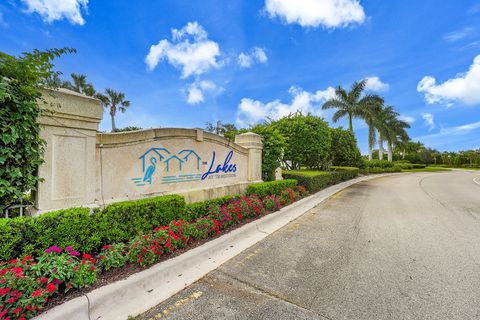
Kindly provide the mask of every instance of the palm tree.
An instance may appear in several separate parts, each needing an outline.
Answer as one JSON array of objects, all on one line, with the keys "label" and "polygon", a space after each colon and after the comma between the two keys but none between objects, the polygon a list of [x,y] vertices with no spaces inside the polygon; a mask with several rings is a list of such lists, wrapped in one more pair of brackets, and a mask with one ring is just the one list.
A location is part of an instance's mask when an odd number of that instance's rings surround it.
[{"label": "palm tree", "polygon": [[379,134],[379,159],[383,161],[383,152],[384,154],[383,142],[388,139],[391,129],[390,125],[396,120],[399,115],[391,106],[387,106],[380,109],[375,118],[374,123],[375,127]]},{"label": "palm tree", "polygon": [[369,156],[369,160],[372,160],[373,156],[373,149],[376,142],[376,119],[378,115],[381,111],[384,105],[384,101],[381,97],[377,96],[371,96],[371,103],[365,106],[361,111],[360,117],[365,121],[368,127],[368,142]]},{"label": "palm tree", "polygon": [[86,79],[86,75],[82,74],[78,74],[72,73],[71,76],[73,82],[69,81],[68,80],[63,82],[63,86],[71,90],[84,94],[88,96],[95,96],[96,92],[96,91],[91,83],[88,83]]},{"label": "palm tree", "polygon": [[121,92],[117,92],[112,89],[108,88],[105,90],[105,94],[96,94],[96,97],[101,100],[105,108],[109,108],[112,124],[112,132],[116,131],[115,121],[115,117],[117,110],[123,113],[130,105],[130,101],[125,100],[125,94]]},{"label": "palm tree", "polygon": [[391,119],[387,124],[387,129],[386,136],[388,152],[388,161],[393,161],[393,150],[394,146],[398,143],[402,143],[409,140],[408,134],[405,130],[411,126],[406,122],[399,119],[396,117]]},{"label": "palm tree", "polygon": [[364,111],[372,105],[376,103],[376,101],[379,97],[375,95],[366,95],[362,97],[362,94],[365,89],[366,83],[365,79],[361,81],[353,83],[350,91],[348,91],[339,86],[335,90],[335,97],[328,100],[323,104],[322,109],[337,109],[332,118],[335,123],[341,118],[348,116],[349,126],[349,130],[353,133],[353,128],[352,121],[354,117],[361,117]]}]

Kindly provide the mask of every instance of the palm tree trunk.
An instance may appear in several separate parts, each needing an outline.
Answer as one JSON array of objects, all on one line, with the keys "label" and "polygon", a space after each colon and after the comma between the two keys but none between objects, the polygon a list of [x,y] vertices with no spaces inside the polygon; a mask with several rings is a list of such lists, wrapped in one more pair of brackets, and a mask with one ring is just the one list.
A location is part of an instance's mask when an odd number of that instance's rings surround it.
[{"label": "palm tree trunk", "polygon": [[384,151],[383,146],[383,140],[382,133],[379,133],[379,160],[383,160],[383,155]]},{"label": "palm tree trunk", "polygon": [[371,124],[369,124],[368,140],[369,156],[369,160],[370,162],[373,158],[373,150],[375,139],[375,130]]},{"label": "palm tree trunk", "polygon": [[112,132],[115,132],[116,128],[115,121],[115,115],[112,113],[110,113],[111,117],[112,127]]},{"label": "palm tree trunk", "polygon": [[393,161],[393,155],[392,148],[393,150],[392,144],[391,142],[387,142],[388,154],[388,161],[391,162]]},{"label": "palm tree trunk", "polygon": [[352,132],[353,132],[352,116],[352,113],[348,113],[349,121],[349,131]]}]

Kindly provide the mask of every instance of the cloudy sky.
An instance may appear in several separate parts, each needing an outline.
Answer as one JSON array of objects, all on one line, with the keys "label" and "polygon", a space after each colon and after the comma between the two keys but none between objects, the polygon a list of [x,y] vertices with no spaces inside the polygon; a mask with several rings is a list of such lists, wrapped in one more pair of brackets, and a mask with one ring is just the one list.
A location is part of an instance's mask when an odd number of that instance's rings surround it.
[{"label": "cloudy sky", "polygon": [[[297,110],[314,113],[331,120],[331,112],[321,111],[321,104],[332,95],[333,88],[339,85],[347,87],[357,80],[368,79],[368,90],[383,95],[389,105],[394,106],[411,125],[410,136],[440,150],[454,150],[480,147],[480,1],[454,0],[394,0],[388,1],[358,0],[201,0],[114,1],[86,0],[1,0],[0,5],[0,50],[15,55],[34,49],[70,46],[78,49],[77,54],[59,59],[56,66],[65,74],[84,73],[99,91],[109,87],[125,92],[132,105],[128,112],[118,116],[118,126],[134,125],[144,127],[204,127],[207,121],[233,122],[239,126],[246,126],[268,117],[277,118]],[[360,121],[355,121],[354,126],[362,151],[366,151],[366,126]],[[109,117],[105,117],[100,129],[109,130]],[[346,126],[346,121],[334,125]]]}]

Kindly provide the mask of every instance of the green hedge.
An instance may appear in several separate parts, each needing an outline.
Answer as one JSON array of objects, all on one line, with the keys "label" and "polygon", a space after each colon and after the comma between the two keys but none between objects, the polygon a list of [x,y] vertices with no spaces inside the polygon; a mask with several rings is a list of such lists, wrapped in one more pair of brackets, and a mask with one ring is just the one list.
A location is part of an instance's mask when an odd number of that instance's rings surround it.
[{"label": "green hedge", "polygon": [[286,179],[294,179],[298,181],[298,185],[306,187],[309,192],[315,192],[331,184],[332,178],[332,172],[314,171],[304,171],[287,171],[283,172],[283,177]]},{"label": "green hedge", "polygon": [[426,165],[424,164],[414,164],[407,162],[399,162],[397,161],[393,164],[396,166],[406,170],[413,169],[422,169],[426,168]]},{"label": "green hedge", "polygon": [[240,195],[233,195],[231,196],[226,196],[205,201],[187,204],[181,218],[187,221],[192,221],[207,215],[210,208],[216,206],[220,206],[231,201],[236,198],[240,197]]},{"label": "green hedge", "polygon": [[366,168],[361,170],[361,173],[366,174],[386,173],[401,172],[402,170],[402,168],[398,166],[392,166],[394,167],[384,168],[376,167],[370,168]]},{"label": "green hedge", "polygon": [[7,260],[25,255],[37,254],[53,245],[64,247],[70,245],[80,252],[95,252],[99,250],[102,244],[126,241],[137,235],[147,232],[160,225],[167,225],[171,220],[179,219],[185,208],[185,200],[177,194],[134,201],[121,202],[109,205],[103,210],[91,215],[89,208],[74,208],[46,213],[36,217],[22,217],[10,219],[0,219],[0,260]]},{"label": "green hedge", "polygon": [[359,175],[360,169],[355,167],[349,167],[335,166],[331,166],[330,169],[331,169],[333,174],[339,178],[336,178],[340,181],[343,181],[355,178]]},{"label": "green hedge", "polygon": [[389,168],[394,167],[395,164],[392,162],[385,160],[379,160],[376,159],[372,160],[364,160],[363,164],[364,168]]},{"label": "green hedge", "polygon": [[183,197],[178,195],[169,195],[130,201],[118,202],[109,205],[102,211],[93,216],[93,222],[101,234],[101,241],[104,243],[113,243],[126,241],[138,234],[141,234],[149,231],[160,225],[166,225],[173,220],[180,219],[185,207],[185,201]]},{"label": "green hedge", "polygon": [[293,188],[297,185],[297,181],[293,179],[286,179],[282,180],[266,182],[251,184],[247,187],[246,194],[249,195],[256,194],[258,197],[263,198],[268,195],[278,195],[287,188]]}]

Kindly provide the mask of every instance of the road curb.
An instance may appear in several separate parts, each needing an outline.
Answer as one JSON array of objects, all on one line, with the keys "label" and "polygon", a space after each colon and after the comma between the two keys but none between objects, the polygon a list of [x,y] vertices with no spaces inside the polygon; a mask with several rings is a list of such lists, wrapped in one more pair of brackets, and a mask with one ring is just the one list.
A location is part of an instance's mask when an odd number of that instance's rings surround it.
[{"label": "road curb", "polygon": [[360,182],[397,174],[394,173],[360,177],[331,186],[278,211],[251,222],[178,256],[155,265],[150,268],[95,290],[85,295],[66,302],[34,318],[34,320],[90,320],[94,319],[109,320],[119,320],[138,315],[150,309],[203,277],[227,261],[302,215],[338,192]]}]

